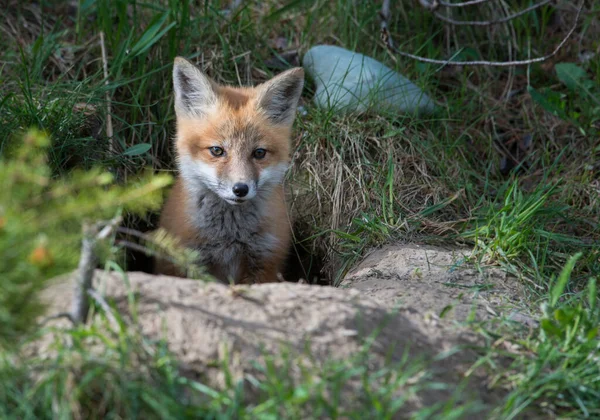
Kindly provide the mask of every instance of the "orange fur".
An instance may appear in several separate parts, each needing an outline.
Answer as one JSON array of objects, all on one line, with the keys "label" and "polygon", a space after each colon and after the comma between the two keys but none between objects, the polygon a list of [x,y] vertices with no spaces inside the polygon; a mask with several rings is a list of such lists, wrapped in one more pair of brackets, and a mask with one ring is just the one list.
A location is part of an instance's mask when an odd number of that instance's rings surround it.
[{"label": "orange fur", "polygon": [[[278,281],[277,274],[281,272],[289,249],[291,234],[279,168],[289,165],[291,125],[289,118],[282,122],[278,121],[277,105],[281,102],[286,113],[285,102],[278,95],[272,101],[275,111],[269,111],[270,102],[265,102],[265,87],[239,88],[220,86],[210,81],[214,93],[218,99],[218,104],[208,112],[198,115],[193,114],[194,102],[179,91],[187,101],[180,100],[177,121],[176,149],[181,171],[182,160],[190,171],[198,170],[201,175],[207,173],[215,178],[211,185],[219,185],[216,194],[193,177],[180,174],[165,204],[161,215],[160,226],[186,246],[203,250],[210,250],[219,256],[218,247],[223,246],[223,255],[233,255],[223,262],[214,258],[206,263],[210,273],[223,281],[233,280],[238,283],[265,282]],[[227,194],[226,186],[239,181],[254,183],[257,195],[238,205],[218,201],[223,190]],[[292,82],[273,82],[276,88],[283,83],[280,94],[294,93],[289,101],[294,111],[299,93],[293,83],[297,83],[301,92],[303,74],[301,69],[293,69],[285,77]],[[193,85],[189,78],[204,79],[179,58],[175,60],[185,71],[181,86]],[[158,260],[154,271],[161,274],[182,275],[179,271],[167,262]],[[223,145],[225,152],[222,156],[214,156],[209,148]],[[252,154],[258,148],[268,150],[264,158],[258,159]],[[210,194],[211,206],[204,205],[204,194]],[[212,209],[222,209],[228,216],[211,213]],[[237,235],[234,230],[238,227],[247,233]],[[219,226],[219,216],[227,226]],[[244,219],[246,208],[249,213],[248,220]],[[194,99],[207,93],[200,91]],[[191,107],[188,114],[185,108],[186,104]],[[276,179],[271,186],[269,177]],[[232,240],[229,249],[225,244]],[[260,248],[264,242],[265,250]]]}]

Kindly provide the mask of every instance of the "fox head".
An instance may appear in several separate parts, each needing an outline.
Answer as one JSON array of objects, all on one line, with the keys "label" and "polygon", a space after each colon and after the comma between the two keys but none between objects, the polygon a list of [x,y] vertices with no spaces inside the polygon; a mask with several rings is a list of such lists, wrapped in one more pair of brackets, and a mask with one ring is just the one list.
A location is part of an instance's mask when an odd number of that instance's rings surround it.
[{"label": "fox head", "polygon": [[173,76],[177,125],[176,147],[181,175],[187,188],[196,189],[206,187],[232,205],[239,205],[258,196],[268,194],[276,185],[281,184],[290,162],[290,136],[298,102],[303,88],[304,74],[301,68],[291,69],[258,86],[251,88],[236,88],[219,85],[204,74],[197,66],[178,56],[174,63]]}]

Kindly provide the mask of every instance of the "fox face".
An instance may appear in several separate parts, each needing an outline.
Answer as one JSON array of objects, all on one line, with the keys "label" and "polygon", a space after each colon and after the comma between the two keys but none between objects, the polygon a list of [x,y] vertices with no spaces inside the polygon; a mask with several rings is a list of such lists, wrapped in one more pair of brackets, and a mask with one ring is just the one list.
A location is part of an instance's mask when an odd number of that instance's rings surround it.
[{"label": "fox face", "polygon": [[202,73],[199,68],[179,56],[175,61],[173,75],[177,124],[177,135],[176,146],[180,171],[187,189],[195,190],[208,189],[231,205],[241,205],[257,197],[266,196],[272,191],[274,186],[281,184],[289,165],[291,128],[295,118],[297,104],[303,88],[304,73],[301,68],[291,69],[254,88],[236,88],[219,85]]}]

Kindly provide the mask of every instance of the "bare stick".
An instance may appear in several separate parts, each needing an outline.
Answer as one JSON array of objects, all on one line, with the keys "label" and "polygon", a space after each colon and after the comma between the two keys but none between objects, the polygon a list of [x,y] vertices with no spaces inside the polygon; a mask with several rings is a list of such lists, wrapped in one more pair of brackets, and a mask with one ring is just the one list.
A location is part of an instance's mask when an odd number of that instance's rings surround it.
[{"label": "bare stick", "polygon": [[97,229],[94,225],[86,223],[83,227],[83,233],[82,248],[76,277],[74,294],[71,307],[71,319],[75,324],[84,323],[86,322],[89,309],[89,302],[87,296],[87,291],[91,289],[95,266],[97,262],[95,252],[96,239]]},{"label": "bare stick", "polygon": [[94,290],[90,288],[86,293],[95,300],[100,306],[102,308],[113,328],[113,329],[118,330],[120,329],[120,325],[114,315],[110,307],[103,297]]},{"label": "bare stick", "polygon": [[[382,33],[385,32],[389,34],[388,27],[388,23],[390,16],[390,0],[383,0],[382,8],[379,13],[380,21],[380,26]],[[387,43],[392,47],[390,48],[395,48],[392,38],[388,37]]]},{"label": "bare stick", "polygon": [[[105,94],[106,98],[106,111],[107,115],[106,120],[106,134],[109,140],[109,151],[114,153],[113,129],[111,111],[111,100],[109,90],[107,89]],[[106,49],[105,44],[104,32],[102,30],[100,33],[100,42],[102,58],[103,68],[103,72],[105,80],[105,86],[109,86],[108,71],[108,66]]]},{"label": "bare stick", "polygon": [[389,33],[386,29],[381,31],[381,38],[386,47],[391,51],[405,57],[432,64],[459,66],[483,66],[504,67],[528,65],[545,61],[551,58],[557,54],[576,30],[581,12],[583,8],[585,0],[582,1],[577,11],[574,24],[562,41],[558,45],[553,52],[547,55],[540,57],[525,60],[505,61],[507,62],[497,61],[488,61],[484,60],[468,61],[462,61],[458,62],[447,60],[440,60],[432,59],[400,51],[394,48],[387,42],[390,38]]},{"label": "bare stick", "polygon": [[171,258],[144,246],[140,245],[136,243],[124,240],[119,240],[115,243],[118,245],[121,245],[133,250],[143,253],[150,256],[159,256],[162,258],[169,258],[172,263],[176,260]]},{"label": "bare stick", "polygon": [[432,11],[436,10],[439,6],[440,5],[438,1],[437,0],[433,0],[431,3],[429,0],[419,0],[419,2],[421,5],[421,6],[430,11]]},{"label": "bare stick", "polygon": [[134,236],[147,241],[152,241],[152,239],[149,235],[134,229],[129,228],[121,226],[117,227],[117,232],[122,233],[129,235]]},{"label": "bare stick", "polygon": [[439,0],[439,5],[450,8],[454,7],[458,8],[471,6],[485,3],[486,2],[491,1],[489,0],[474,0],[465,2],[457,3],[450,3],[443,1]]},{"label": "bare stick", "polygon": [[[86,322],[89,309],[88,295],[93,286],[93,278],[97,260],[95,249],[98,241],[106,239],[118,226],[121,221],[121,217],[117,217],[106,223],[97,224],[85,223],[83,226],[83,231],[82,248],[76,277],[74,295],[71,304],[71,310],[70,317],[73,323],[77,324]],[[103,229],[99,231],[101,225],[105,225]]]},{"label": "bare stick", "polygon": [[504,23],[519,17],[526,14],[551,2],[553,0],[544,0],[542,1],[511,15],[509,15],[499,19],[487,21],[460,21],[449,18],[443,15],[438,12],[434,12],[435,17],[445,22],[453,25],[476,26],[488,26],[496,24]]},{"label": "bare stick", "polygon": [[105,225],[103,229],[98,233],[96,239],[102,241],[100,240],[104,240],[109,236],[116,230],[119,228],[119,224],[121,223],[122,219],[120,216],[118,216],[107,222],[102,223],[102,225]]}]

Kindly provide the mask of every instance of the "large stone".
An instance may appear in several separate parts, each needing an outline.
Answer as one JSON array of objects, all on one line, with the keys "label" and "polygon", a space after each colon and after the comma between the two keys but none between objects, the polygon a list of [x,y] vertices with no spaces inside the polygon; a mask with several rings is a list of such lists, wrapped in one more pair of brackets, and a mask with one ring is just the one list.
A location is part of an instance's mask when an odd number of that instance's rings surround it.
[{"label": "large stone", "polygon": [[336,46],[320,45],[310,49],[303,58],[303,66],[308,74],[316,83],[315,101],[318,106],[344,112],[364,112],[373,110],[411,114],[426,114],[434,111],[435,105],[426,93],[405,77],[389,68],[375,59]]}]

